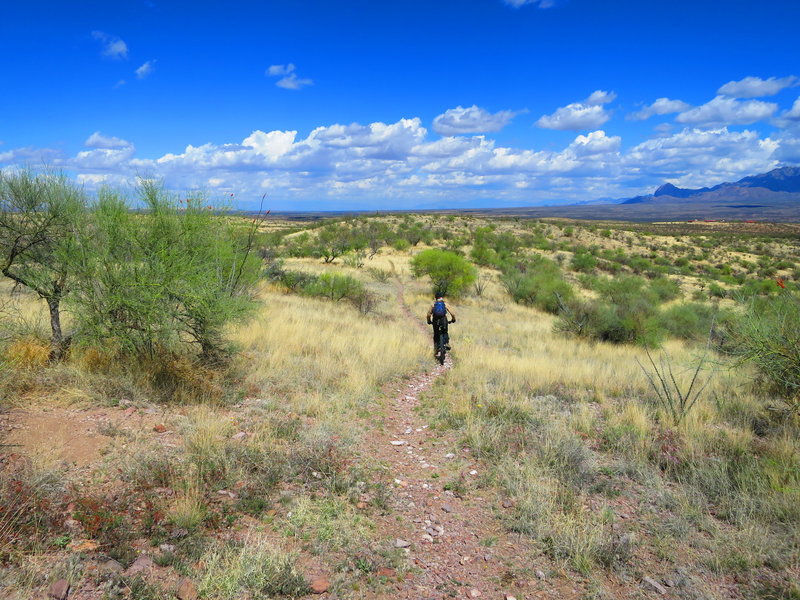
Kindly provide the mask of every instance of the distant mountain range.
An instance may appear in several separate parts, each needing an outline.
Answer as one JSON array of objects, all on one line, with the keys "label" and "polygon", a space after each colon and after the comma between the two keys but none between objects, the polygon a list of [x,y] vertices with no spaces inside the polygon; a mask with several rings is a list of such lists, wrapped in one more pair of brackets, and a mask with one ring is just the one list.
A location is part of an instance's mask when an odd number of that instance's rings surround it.
[{"label": "distant mountain range", "polygon": [[[800,222],[800,167],[787,166],[765,173],[747,177],[731,183],[722,183],[712,187],[696,189],[679,188],[670,183],[662,184],[653,194],[618,200],[600,199],[568,205],[494,208],[420,209],[405,212],[453,213],[542,218],[548,217],[561,218],[652,222],[657,221],[733,220],[737,221],[748,220],[779,222]],[[312,220],[338,214],[351,214],[359,211],[341,211],[337,213],[282,213],[273,211],[273,216]]]},{"label": "distant mountain range", "polygon": [[780,222],[800,222],[800,167],[788,166],[775,169],[767,173],[746,177],[735,182],[727,182],[711,187],[696,189],[684,189],[667,182],[655,190],[653,194],[618,200],[601,200],[584,202],[572,205],[463,211],[508,216],[544,217],[604,220],[639,221],[687,221],[726,220],[737,221],[750,220]]},{"label": "distant mountain range", "polygon": [[692,189],[680,188],[668,183],[661,186],[651,195],[639,196],[621,201],[620,204],[686,204],[698,206],[710,203],[715,205],[726,202],[733,203],[725,208],[768,208],[774,206],[786,206],[800,208],[800,167],[782,167],[763,174],[749,176],[732,183],[727,182],[708,188]]}]

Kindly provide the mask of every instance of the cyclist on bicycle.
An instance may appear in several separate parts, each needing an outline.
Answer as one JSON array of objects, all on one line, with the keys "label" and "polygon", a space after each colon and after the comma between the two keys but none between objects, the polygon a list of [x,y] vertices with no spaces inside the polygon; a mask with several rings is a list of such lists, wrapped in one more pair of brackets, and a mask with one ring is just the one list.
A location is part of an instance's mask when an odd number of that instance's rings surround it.
[{"label": "cyclist on bicycle", "polygon": [[[445,304],[443,296],[437,296],[433,304],[427,314],[427,323],[433,325],[433,333],[434,353],[438,350],[440,341],[446,350],[450,350],[448,328],[448,323],[455,323],[456,319],[454,314]],[[448,322],[448,313],[451,318]]]}]

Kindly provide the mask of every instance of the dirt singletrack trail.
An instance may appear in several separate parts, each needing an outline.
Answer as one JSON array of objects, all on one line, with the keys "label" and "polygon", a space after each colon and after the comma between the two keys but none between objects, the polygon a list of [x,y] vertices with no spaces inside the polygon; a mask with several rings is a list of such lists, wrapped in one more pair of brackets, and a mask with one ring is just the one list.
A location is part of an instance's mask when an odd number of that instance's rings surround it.
[{"label": "dirt singletrack trail", "polygon": [[[518,540],[511,540],[492,513],[503,508],[502,500],[491,494],[484,495],[481,490],[468,494],[463,498],[444,486],[455,477],[467,482],[480,476],[481,465],[472,459],[468,450],[459,446],[455,433],[432,430],[428,421],[418,410],[420,395],[429,390],[436,380],[447,373],[452,366],[452,358],[448,355],[444,365],[437,365],[431,352],[431,366],[427,371],[396,382],[389,388],[380,422],[363,439],[364,457],[384,466],[391,490],[391,512],[376,519],[379,537],[384,543],[407,553],[409,572],[402,577],[389,572],[388,585],[382,592],[366,596],[372,598],[396,598],[419,600],[450,598],[499,598],[514,597],[514,592],[520,589],[507,568],[521,552]],[[403,285],[398,281],[397,297],[404,314],[422,334],[430,339],[430,332],[421,319],[413,315],[405,302]]]}]

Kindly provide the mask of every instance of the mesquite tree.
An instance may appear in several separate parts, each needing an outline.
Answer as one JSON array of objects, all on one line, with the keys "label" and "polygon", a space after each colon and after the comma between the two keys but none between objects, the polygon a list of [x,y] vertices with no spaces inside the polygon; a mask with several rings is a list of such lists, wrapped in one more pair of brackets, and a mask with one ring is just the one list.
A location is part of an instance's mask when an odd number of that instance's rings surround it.
[{"label": "mesquite tree", "polygon": [[86,210],[86,199],[82,190],[61,174],[34,174],[28,170],[14,173],[0,173],[0,272],[6,277],[38,294],[48,304],[51,328],[51,360],[61,359],[69,340],[63,334],[61,320],[61,305],[70,288],[72,272],[71,262],[77,235],[81,229]]},{"label": "mesquite tree", "polygon": [[77,254],[77,284],[72,299],[82,338],[89,342],[99,342],[130,354],[154,358],[159,354],[194,346],[202,358],[210,360],[220,357],[224,347],[223,328],[228,322],[244,315],[253,306],[251,292],[258,278],[261,262],[255,252],[255,222],[246,227],[241,222],[215,215],[202,197],[179,199],[160,188],[158,184],[145,181],[140,185],[140,197],[147,210],[132,213],[125,201],[112,190],[101,191],[91,214],[89,235],[83,236]]}]

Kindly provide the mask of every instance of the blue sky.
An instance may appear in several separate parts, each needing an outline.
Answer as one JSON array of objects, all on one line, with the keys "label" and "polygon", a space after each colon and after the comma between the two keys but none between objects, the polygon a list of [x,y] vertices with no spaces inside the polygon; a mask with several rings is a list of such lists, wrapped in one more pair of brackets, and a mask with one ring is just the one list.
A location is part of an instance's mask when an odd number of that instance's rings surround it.
[{"label": "blue sky", "polygon": [[274,209],[360,209],[554,204],[633,196],[669,181],[682,186],[710,185],[800,161],[800,46],[797,42],[800,3],[793,0],[660,1],[598,0],[211,1],[121,0],[57,2],[10,0],[0,21],[0,168],[41,167],[64,169],[90,190],[104,184],[129,185],[139,176],[158,177],[180,192],[203,188],[213,199],[234,196],[237,207],[250,208],[264,193]]}]

